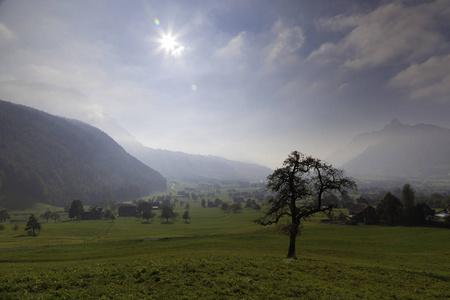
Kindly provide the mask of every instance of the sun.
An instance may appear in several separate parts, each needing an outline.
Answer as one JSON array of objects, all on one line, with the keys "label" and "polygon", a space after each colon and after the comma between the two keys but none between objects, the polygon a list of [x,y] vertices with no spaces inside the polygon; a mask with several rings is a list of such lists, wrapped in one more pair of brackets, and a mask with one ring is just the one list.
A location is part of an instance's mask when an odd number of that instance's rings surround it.
[{"label": "sun", "polygon": [[166,34],[162,36],[160,40],[161,48],[165,50],[166,51],[172,51],[176,49],[177,43],[175,39],[176,38],[169,34]]}]

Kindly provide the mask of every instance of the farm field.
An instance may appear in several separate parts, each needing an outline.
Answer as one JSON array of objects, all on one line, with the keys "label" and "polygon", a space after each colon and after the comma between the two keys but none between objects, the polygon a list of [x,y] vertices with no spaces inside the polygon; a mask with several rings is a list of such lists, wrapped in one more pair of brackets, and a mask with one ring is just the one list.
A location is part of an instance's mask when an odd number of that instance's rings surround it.
[{"label": "farm field", "polygon": [[297,240],[298,260],[286,260],[288,238],[277,233],[273,227],[262,227],[250,221],[259,216],[259,212],[244,209],[240,214],[224,213],[216,208],[204,208],[193,206],[190,223],[186,224],[180,217],[172,224],[162,224],[158,218],[146,225],[141,218],[116,218],[115,222],[105,221],[44,222],[42,231],[38,237],[25,236],[22,227],[17,233],[12,230],[12,224],[6,224],[5,230],[0,231],[0,248],[24,247],[17,250],[0,250],[0,299],[50,299],[55,298],[78,299],[226,299],[231,298],[254,299],[283,299],[300,297],[308,299],[442,299],[450,297],[449,283],[450,279],[450,233],[449,229],[417,227],[346,226],[320,223],[322,216],[318,216],[305,224],[302,234]]}]

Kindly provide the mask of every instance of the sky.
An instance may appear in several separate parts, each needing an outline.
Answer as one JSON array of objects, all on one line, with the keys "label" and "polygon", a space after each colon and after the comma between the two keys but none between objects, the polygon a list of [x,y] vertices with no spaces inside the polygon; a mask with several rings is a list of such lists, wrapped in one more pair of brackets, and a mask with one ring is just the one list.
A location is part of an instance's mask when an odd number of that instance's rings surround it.
[{"label": "sky", "polygon": [[94,125],[114,136],[114,124],[123,128],[148,147],[196,154],[221,156],[230,159],[257,163],[273,168],[279,167],[290,152],[295,150],[323,159],[348,143],[357,134],[379,130],[395,118],[406,124],[428,123],[450,128],[450,2],[446,0],[426,1],[289,0],[166,1],[79,0],[75,1],[55,0],[0,0],[0,99],[29,106],[64,117],[78,119]]}]

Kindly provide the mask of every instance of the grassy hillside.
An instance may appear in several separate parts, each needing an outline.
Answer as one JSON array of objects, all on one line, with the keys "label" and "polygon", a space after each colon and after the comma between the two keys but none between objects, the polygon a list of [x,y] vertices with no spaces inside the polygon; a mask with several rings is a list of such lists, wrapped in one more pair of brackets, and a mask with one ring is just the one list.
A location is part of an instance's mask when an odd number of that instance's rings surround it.
[{"label": "grassy hillside", "polygon": [[91,299],[178,299],[206,298],[211,299],[239,298],[252,299],[320,298],[331,299],[383,299],[387,298],[436,299],[448,297],[450,230],[431,228],[363,226],[351,227],[318,223],[321,215],[306,224],[297,246],[300,259],[296,261],[284,259],[287,249],[288,239],[269,228],[258,226],[250,221],[258,216],[258,212],[247,210],[237,214],[225,214],[214,208],[203,208],[193,206],[191,223],[186,224],[180,219],[173,224],[161,224],[160,218],[147,225],[136,218],[118,218],[115,222],[103,221],[87,221],[43,224],[43,231],[36,239],[14,232],[9,223],[0,234],[1,247],[50,246],[15,250],[0,250],[0,298],[17,299],[54,298],[59,297]]}]

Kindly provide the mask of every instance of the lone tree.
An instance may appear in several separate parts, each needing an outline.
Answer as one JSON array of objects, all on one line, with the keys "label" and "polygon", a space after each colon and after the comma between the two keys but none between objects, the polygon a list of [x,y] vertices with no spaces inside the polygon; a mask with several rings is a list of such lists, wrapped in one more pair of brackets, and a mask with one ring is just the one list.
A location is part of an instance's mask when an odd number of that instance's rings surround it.
[{"label": "lone tree", "polygon": [[316,213],[321,212],[327,213],[333,209],[332,205],[323,205],[322,198],[325,193],[336,191],[342,191],[346,189],[356,189],[356,184],[353,179],[349,177],[345,177],[343,171],[335,168],[319,159],[294,151],[288,157],[284,162],[282,167],[275,170],[272,174],[268,176],[268,182],[266,188],[276,193],[275,197],[268,199],[265,205],[266,209],[264,216],[254,221],[264,226],[273,224],[284,223],[280,227],[281,232],[289,236],[290,240],[287,257],[296,259],[296,237],[300,234],[301,221]]},{"label": "lone tree", "polygon": [[182,216],[185,221],[185,223],[188,223],[188,219],[190,219],[189,211],[187,210],[186,210],[183,215],[184,216]]},{"label": "lone tree", "polygon": [[81,219],[82,214],[84,211],[83,205],[81,201],[82,200],[73,200],[70,208],[69,209],[68,215],[70,219],[77,218],[77,219]]},{"label": "lone tree", "polygon": [[29,232],[30,234],[32,231],[32,236],[36,236],[35,232],[36,230],[40,231],[41,229],[41,225],[38,221],[38,219],[33,215],[35,214],[31,214],[24,230]]}]

